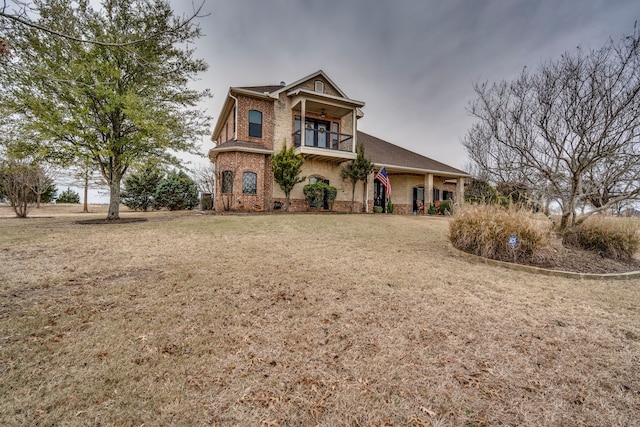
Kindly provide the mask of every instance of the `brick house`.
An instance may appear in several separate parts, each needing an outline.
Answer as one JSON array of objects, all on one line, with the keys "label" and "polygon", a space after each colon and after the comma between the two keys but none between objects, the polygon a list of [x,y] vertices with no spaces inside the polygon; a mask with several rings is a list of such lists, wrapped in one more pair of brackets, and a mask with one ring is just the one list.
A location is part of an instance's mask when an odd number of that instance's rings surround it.
[{"label": "brick house", "polygon": [[321,70],[288,85],[241,87],[231,87],[212,135],[215,146],[209,152],[209,157],[216,167],[216,191],[214,199],[215,209],[219,211],[270,211],[284,205],[285,195],[273,178],[270,158],[281,149],[283,144],[295,146],[296,153],[302,154],[305,160],[302,171],[307,181],[296,186],[291,193],[291,211],[308,210],[302,189],[305,184],[321,180],[339,189],[332,210],[349,212],[351,203],[351,183],[340,179],[340,170],[345,163],[356,158],[356,149],[360,144],[364,145],[366,157],[374,163],[375,169],[366,182],[360,182],[356,188],[356,211],[371,212],[374,205],[383,205],[386,198],[385,188],[374,176],[384,166],[391,184],[394,213],[408,214],[414,212],[418,199],[428,206],[447,199],[463,201],[464,180],[469,175],[462,171],[405,149],[357,130],[357,122],[363,115],[364,102],[350,98]]}]

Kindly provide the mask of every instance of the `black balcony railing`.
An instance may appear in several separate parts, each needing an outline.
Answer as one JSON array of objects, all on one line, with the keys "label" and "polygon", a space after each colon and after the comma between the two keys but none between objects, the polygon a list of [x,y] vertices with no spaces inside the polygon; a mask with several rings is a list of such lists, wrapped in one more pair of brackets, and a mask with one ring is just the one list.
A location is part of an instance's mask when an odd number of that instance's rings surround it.
[{"label": "black balcony railing", "polygon": [[[353,136],[348,134],[333,132],[321,129],[305,129],[305,146],[346,152],[352,152],[353,148]],[[301,147],[301,131],[299,130],[293,133],[293,138],[295,147]]]}]

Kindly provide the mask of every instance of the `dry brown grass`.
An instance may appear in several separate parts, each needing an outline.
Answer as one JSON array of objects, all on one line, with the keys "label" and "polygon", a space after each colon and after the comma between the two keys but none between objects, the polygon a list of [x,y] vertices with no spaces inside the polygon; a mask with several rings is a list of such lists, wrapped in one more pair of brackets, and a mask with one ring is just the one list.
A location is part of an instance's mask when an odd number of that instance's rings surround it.
[{"label": "dry brown grass", "polygon": [[77,215],[23,220],[0,218],[0,395],[0,425],[347,425],[470,426],[493,425],[592,425],[635,426],[640,418],[640,287],[638,281],[584,281],[546,277],[470,263],[448,252],[446,218],[378,215],[311,215],[217,216],[162,212],[145,214],[147,222],[112,225],[77,225]]}]

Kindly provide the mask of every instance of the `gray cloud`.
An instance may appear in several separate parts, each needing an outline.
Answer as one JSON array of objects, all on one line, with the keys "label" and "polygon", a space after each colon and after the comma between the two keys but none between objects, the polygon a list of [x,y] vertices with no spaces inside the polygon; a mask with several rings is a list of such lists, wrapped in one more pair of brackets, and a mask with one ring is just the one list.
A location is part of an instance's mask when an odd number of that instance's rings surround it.
[{"label": "gray cloud", "polygon": [[[531,68],[578,46],[599,48],[611,37],[617,39],[632,31],[634,23],[640,16],[637,0],[621,1],[541,0],[450,0],[342,1],[268,0],[208,0],[204,7],[211,15],[199,21],[206,36],[199,40],[197,54],[209,63],[210,69],[197,85],[212,89],[215,98],[206,106],[215,119],[230,86],[276,84],[283,80],[289,83],[322,68],[350,97],[366,102],[365,116],[359,123],[360,129],[396,144],[457,167],[464,167],[466,155],[460,141],[472,122],[464,109],[473,96],[472,83],[479,80],[496,81],[511,78],[526,66]],[[192,6],[174,4],[178,11],[188,12]],[[211,148],[205,142],[203,152]]]}]

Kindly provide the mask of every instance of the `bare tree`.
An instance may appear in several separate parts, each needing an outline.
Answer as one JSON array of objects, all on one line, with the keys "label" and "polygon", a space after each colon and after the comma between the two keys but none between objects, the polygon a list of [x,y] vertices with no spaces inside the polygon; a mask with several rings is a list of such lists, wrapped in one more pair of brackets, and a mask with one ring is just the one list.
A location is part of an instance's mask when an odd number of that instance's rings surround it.
[{"label": "bare tree", "polygon": [[[203,208],[214,209],[213,200],[215,193],[215,181],[216,183],[215,165],[211,163],[207,164],[200,164],[195,167],[193,171],[194,176],[194,180],[201,194],[201,199],[203,204]],[[205,208],[205,195],[209,194],[211,198],[211,202]]]},{"label": "bare tree", "polygon": [[38,171],[38,167],[29,160],[21,159],[8,159],[0,162],[0,193],[4,194],[8,199],[17,217],[26,218],[30,207],[35,199],[32,188],[37,179]]},{"label": "bare tree", "polygon": [[29,183],[30,189],[35,199],[36,208],[40,208],[42,196],[48,191],[49,187],[53,184],[54,180],[52,176],[53,168],[43,163],[36,165],[34,161],[35,172],[34,170],[33,179]]},{"label": "bare tree", "polygon": [[[547,207],[551,201],[557,203],[562,211],[560,230],[577,225],[590,215],[610,208],[621,201],[636,199],[640,193],[640,35],[635,27],[634,32],[617,43],[611,40],[601,49],[585,52],[579,48],[575,54],[566,53],[556,60],[542,64],[534,74],[525,68],[517,79],[489,85],[485,83],[473,85],[478,97],[470,105],[470,113],[479,120],[468,132],[463,142],[473,162],[496,184],[503,182],[524,182],[540,204]],[[586,202],[592,206],[579,220],[576,216],[577,209]]]}]

